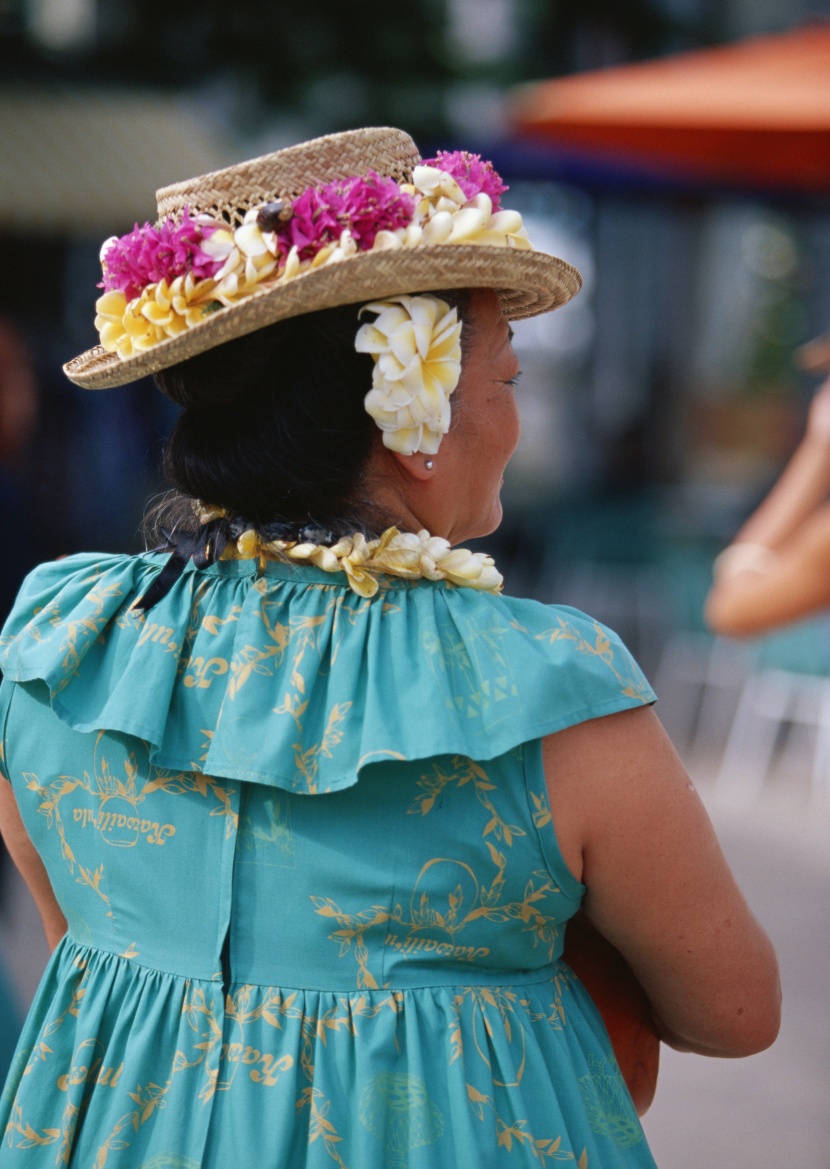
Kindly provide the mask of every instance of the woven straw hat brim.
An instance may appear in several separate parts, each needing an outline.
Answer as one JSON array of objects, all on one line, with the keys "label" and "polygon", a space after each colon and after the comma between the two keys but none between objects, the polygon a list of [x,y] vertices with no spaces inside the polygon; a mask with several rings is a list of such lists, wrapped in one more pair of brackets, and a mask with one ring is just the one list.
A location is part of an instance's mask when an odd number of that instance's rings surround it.
[{"label": "woven straw hat brim", "polygon": [[495,288],[508,320],[538,315],[566,304],[579,290],[582,280],[577,270],[557,257],[533,251],[473,245],[443,245],[358,254],[340,262],[304,272],[283,284],[269,287],[266,283],[247,299],[217,310],[183,333],[124,360],[97,345],[63,366],[68,379],[86,389],[104,389],[122,385],[159,371],[233,339],[289,317],[342,305],[364,303],[390,296],[454,288]]}]

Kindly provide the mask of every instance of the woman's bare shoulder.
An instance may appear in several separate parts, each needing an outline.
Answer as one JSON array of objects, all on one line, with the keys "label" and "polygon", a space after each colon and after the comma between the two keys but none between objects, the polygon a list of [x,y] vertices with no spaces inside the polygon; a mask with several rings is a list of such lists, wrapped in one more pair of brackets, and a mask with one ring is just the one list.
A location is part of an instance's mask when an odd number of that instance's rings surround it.
[{"label": "woman's bare shoulder", "polygon": [[675,1046],[713,1055],[740,1055],[763,1049],[774,1040],[780,1019],[777,962],[771,944],[738,889],[699,796],[652,709],[639,708],[592,720],[545,738],[543,758],[554,823],[565,860],[587,887],[584,909],[599,930],[623,953],[650,997],[666,1040]]}]

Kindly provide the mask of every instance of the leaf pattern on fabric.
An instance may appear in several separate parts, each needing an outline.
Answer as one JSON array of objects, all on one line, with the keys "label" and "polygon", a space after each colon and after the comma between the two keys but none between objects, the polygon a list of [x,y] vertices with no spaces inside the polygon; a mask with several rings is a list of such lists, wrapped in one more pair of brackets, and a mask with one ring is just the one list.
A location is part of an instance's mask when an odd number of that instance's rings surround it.
[{"label": "leaf pattern on fabric", "polygon": [[653,693],[639,670],[627,654],[621,662],[618,649],[609,635],[609,631],[597,622],[592,623],[592,640],[586,633],[583,626],[577,626],[573,620],[560,615],[555,626],[534,635],[536,639],[553,645],[557,642],[568,641],[573,643],[578,653],[597,659],[607,666],[619,684],[621,695],[646,703],[653,700]]}]

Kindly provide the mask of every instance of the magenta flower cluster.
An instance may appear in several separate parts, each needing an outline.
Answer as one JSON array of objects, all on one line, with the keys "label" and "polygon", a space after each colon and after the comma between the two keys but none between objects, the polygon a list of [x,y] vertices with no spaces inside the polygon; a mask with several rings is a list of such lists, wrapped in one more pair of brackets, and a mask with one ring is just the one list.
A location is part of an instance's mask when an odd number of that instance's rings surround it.
[{"label": "magenta flower cluster", "polygon": [[382,230],[394,231],[407,226],[413,220],[415,203],[412,197],[401,191],[395,180],[370,172],[365,176],[336,180],[321,187],[307,189],[292,205],[293,217],[278,233],[280,252],[286,252],[296,245],[301,260],[311,259],[327,244],[338,241],[344,228],[348,228],[361,251],[371,250],[378,232]]},{"label": "magenta flower cluster", "polygon": [[99,286],[108,291],[122,290],[128,300],[138,297],[147,286],[163,279],[169,281],[191,272],[196,279],[212,278],[222,265],[222,261],[214,259],[202,250],[200,243],[218,227],[198,222],[192,218],[187,207],[179,224],[167,219],[157,226],[146,223],[141,227],[136,223],[133,231],[114,241],[103,255],[103,281]]},{"label": "magenta flower cluster", "polygon": [[468,201],[483,191],[491,199],[494,212],[499,210],[501,195],[509,189],[494,168],[491,162],[482,159],[479,155],[464,151],[439,151],[435,157],[424,161],[424,165],[429,165],[448,173],[455,179]]}]

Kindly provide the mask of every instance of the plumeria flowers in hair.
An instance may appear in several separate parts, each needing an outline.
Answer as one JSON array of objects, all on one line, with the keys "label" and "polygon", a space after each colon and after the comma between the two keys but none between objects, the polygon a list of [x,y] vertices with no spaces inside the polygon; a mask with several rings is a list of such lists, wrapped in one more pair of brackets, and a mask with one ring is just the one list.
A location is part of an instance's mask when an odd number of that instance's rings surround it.
[{"label": "plumeria flowers in hair", "polygon": [[388,448],[406,455],[417,453],[435,454],[450,425],[450,397],[458,383],[461,371],[461,326],[456,309],[433,294],[395,297],[365,305],[359,315],[369,312],[377,314],[374,322],[364,324],[357,333],[355,345],[358,352],[371,354],[374,358],[373,387],[365,397],[365,407],[383,433],[383,443]]}]

